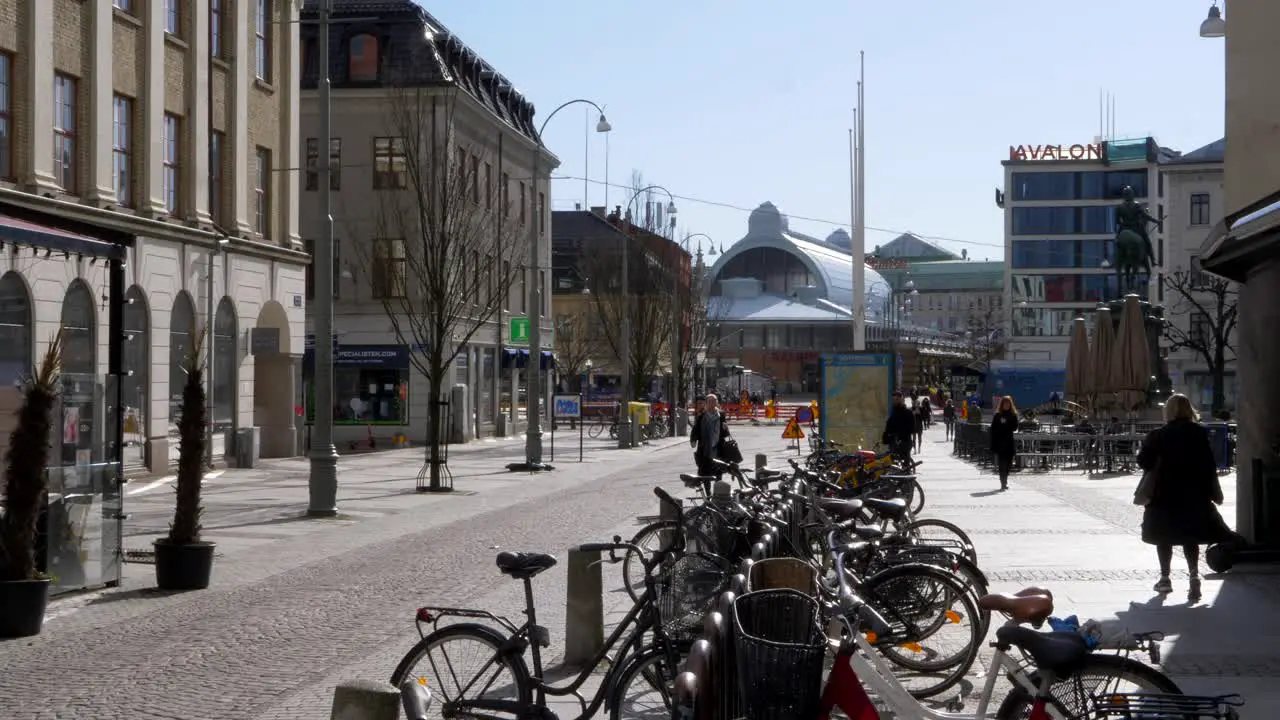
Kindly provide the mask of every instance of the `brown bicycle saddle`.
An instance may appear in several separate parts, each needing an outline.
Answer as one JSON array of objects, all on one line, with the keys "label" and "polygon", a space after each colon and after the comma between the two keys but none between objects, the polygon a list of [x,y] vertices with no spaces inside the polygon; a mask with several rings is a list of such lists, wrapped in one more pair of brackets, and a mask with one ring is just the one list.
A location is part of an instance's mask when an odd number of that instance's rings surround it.
[{"label": "brown bicycle saddle", "polygon": [[982,609],[1004,613],[1019,623],[1029,623],[1038,627],[1055,611],[1052,595],[1039,588],[1028,588],[1016,593],[989,594],[979,598],[978,603]]}]

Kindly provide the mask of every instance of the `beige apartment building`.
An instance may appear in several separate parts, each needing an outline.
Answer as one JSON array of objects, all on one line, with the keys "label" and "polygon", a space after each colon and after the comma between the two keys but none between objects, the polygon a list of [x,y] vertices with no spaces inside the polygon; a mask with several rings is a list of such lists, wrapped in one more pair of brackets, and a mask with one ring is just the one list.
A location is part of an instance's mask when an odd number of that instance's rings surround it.
[{"label": "beige apartment building", "polygon": [[127,468],[164,473],[177,457],[176,428],[184,352],[212,321],[212,405],[215,454],[232,453],[237,438],[256,437],[261,456],[292,456],[296,451],[294,384],[303,343],[305,254],[296,226],[298,194],[298,9],[292,0],[0,0],[0,373],[0,385],[12,388],[59,330],[64,334],[62,437],[53,454],[67,468],[111,461],[120,453]]},{"label": "beige apartment building", "polygon": [[[401,435],[416,443],[426,440],[430,397],[428,379],[414,367],[413,354],[420,352],[409,330],[398,336],[386,308],[402,309],[404,293],[424,292],[405,253],[421,254],[425,240],[384,213],[397,201],[401,210],[425,207],[419,200],[391,199],[391,194],[414,192],[416,184],[407,178],[408,166],[436,163],[412,158],[405,143],[431,143],[445,160],[430,172],[462,172],[473,181],[465,210],[500,236],[504,247],[526,247],[536,231],[539,260],[535,269],[523,257],[509,261],[518,267],[502,307],[469,338],[453,362],[451,386],[466,386],[467,402],[465,427],[451,426],[454,440],[515,431],[523,421],[525,379],[532,367],[541,367],[549,379],[554,369],[550,282],[551,250],[548,205],[550,174],[560,162],[538,142],[533,104],[507,79],[413,0],[334,0],[330,37],[331,103],[330,188],[335,244],[334,297],[334,438],[340,448],[374,439],[380,446]],[[304,169],[300,205],[302,234],[309,246],[320,232],[318,54],[318,25],[302,24],[301,130],[298,147]],[[539,285],[543,316],[540,361],[531,360],[524,322],[530,316],[531,282]],[[405,102],[416,103],[436,119],[413,127],[423,138],[405,138],[406,124],[394,118]],[[311,387],[312,351],[309,345],[302,360],[307,426],[314,422]],[[315,17],[315,2],[305,4],[304,20]],[[388,237],[388,222],[409,237]],[[421,302],[409,300],[407,306],[425,316]],[[544,379],[541,387],[549,396],[552,384]],[[402,317],[402,327],[411,327],[414,318]],[[314,292],[314,276],[308,275],[308,292]],[[534,152],[540,153],[534,178]],[[455,215],[454,223],[471,222]]]},{"label": "beige apartment building", "polygon": [[[1275,407],[1280,395],[1280,349],[1275,328],[1280,327],[1280,161],[1280,84],[1275,83],[1275,68],[1280,66],[1280,43],[1276,42],[1275,29],[1280,26],[1280,4],[1270,0],[1232,0],[1225,14],[1225,215],[1207,238],[1201,257],[1202,268],[1240,283],[1237,370],[1239,381],[1237,410],[1238,428],[1238,487],[1237,528],[1255,541],[1280,542],[1280,496],[1273,490],[1260,499],[1254,489],[1280,462],[1280,416]],[[1259,477],[1251,466],[1256,458],[1267,466]]]}]

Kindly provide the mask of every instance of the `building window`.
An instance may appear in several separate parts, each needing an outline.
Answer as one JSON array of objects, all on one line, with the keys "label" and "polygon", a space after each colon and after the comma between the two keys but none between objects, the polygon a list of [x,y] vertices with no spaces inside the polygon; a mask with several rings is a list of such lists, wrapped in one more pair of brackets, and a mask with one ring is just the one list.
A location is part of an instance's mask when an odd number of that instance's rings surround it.
[{"label": "building window", "polygon": [[181,36],[181,13],[180,9],[182,0],[164,0],[164,28],[166,33],[176,36]]},{"label": "building window", "polygon": [[257,0],[255,30],[255,47],[256,77],[265,82],[271,82],[271,49],[270,0]]},{"label": "building window", "polygon": [[526,206],[527,202],[526,193],[526,184],[522,181],[519,185],[519,223],[522,228],[525,225],[527,217],[527,210]]},{"label": "building window", "polygon": [[54,87],[54,178],[67,193],[74,193],[76,189],[76,117],[77,105],[76,101],[77,81],[72,77],[61,74],[55,74]]},{"label": "building window", "polygon": [[113,7],[128,13],[131,13],[133,9],[133,0],[113,0]]},{"label": "building window", "polygon": [[373,189],[406,189],[408,184],[407,161],[404,139],[400,137],[375,137],[374,142],[374,164]]},{"label": "building window", "polygon": [[113,181],[117,204],[126,207],[132,207],[134,203],[133,191],[132,152],[132,117],[133,105],[131,99],[117,94],[113,100]]},{"label": "building window", "polygon": [[177,214],[179,209],[180,187],[180,119],[172,114],[165,113],[162,128],[163,163],[162,186],[163,201],[167,212],[171,215]]},{"label": "building window", "polygon": [[12,57],[5,53],[0,53],[0,178],[13,178],[12,150]]},{"label": "building window", "polygon": [[472,202],[478,205],[480,202],[480,190],[479,183],[480,179],[479,168],[479,160],[478,156],[474,154],[470,156],[470,176],[471,198]]},{"label": "building window", "polygon": [[[318,188],[319,155],[317,138],[308,138],[306,142],[306,169],[305,190],[314,191]],[[330,189],[337,192],[340,188],[341,138],[330,138]]]},{"label": "building window", "polygon": [[[304,240],[306,253],[312,257],[312,261],[306,266],[305,279],[305,291],[307,300],[315,299],[315,263],[314,259],[315,247],[315,241],[309,238]],[[340,266],[338,248],[338,241],[335,237],[334,244],[332,275],[332,294],[336,300],[339,296]]]},{"label": "building window", "polygon": [[9,271],[0,276],[0,386],[13,387],[29,375],[32,361],[32,350],[31,341],[34,329],[31,301],[26,285],[19,273]]},{"label": "building window", "polygon": [[1190,196],[1190,224],[1194,226],[1206,225],[1210,224],[1210,195],[1207,193],[1195,193]]},{"label": "building window", "polygon": [[486,209],[492,209],[493,205],[493,197],[494,193],[493,182],[492,167],[491,163],[486,162],[484,166],[484,174],[485,196]]},{"label": "building window", "polygon": [[255,231],[264,238],[270,238],[271,184],[271,153],[269,149],[258,147],[256,153],[255,196],[256,204],[256,212]]},{"label": "building window", "polygon": [[1190,316],[1189,339],[1194,343],[1208,347],[1213,334],[1213,327],[1209,316],[1204,312],[1200,310],[1195,310]]},{"label": "building window", "polygon": [[502,173],[501,197],[500,200],[504,213],[509,214],[510,212],[510,195],[509,191],[510,187],[510,178],[508,173]]},{"label": "building window", "polygon": [[223,21],[223,4],[224,0],[210,0],[210,21],[209,25],[210,39],[210,56],[216,58],[223,58],[223,40],[224,36]]},{"label": "building window", "polygon": [[382,238],[374,240],[374,250],[371,286],[373,297],[377,299],[402,298],[406,296],[406,251],[403,239]]},{"label": "building window", "polygon": [[224,182],[223,149],[225,145],[225,137],[223,133],[212,129],[209,135],[209,211],[213,220],[220,224],[223,214]]},{"label": "building window", "polygon": [[377,81],[379,72],[379,44],[377,38],[367,33],[360,33],[351,38],[348,43],[348,80],[354,82],[372,82]]},{"label": "building window", "polygon": [[237,318],[234,306],[229,297],[223,297],[217,307],[214,319],[212,358],[214,364],[211,416],[209,420],[215,431],[227,430],[234,427],[234,421],[238,368]]},{"label": "building window", "polygon": [[538,233],[541,237],[545,232],[545,195],[541,191],[538,195],[538,206],[537,213]]}]

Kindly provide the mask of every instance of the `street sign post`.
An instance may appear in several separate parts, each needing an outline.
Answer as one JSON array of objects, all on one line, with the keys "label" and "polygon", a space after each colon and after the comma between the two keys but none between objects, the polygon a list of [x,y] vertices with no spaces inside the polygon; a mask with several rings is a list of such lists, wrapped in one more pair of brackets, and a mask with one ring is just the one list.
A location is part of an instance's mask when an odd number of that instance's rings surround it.
[{"label": "street sign post", "polygon": [[558,424],[558,420],[563,418],[575,420],[579,431],[579,462],[583,462],[584,434],[584,425],[581,421],[582,394],[558,394],[553,397],[553,420],[551,426],[550,459],[554,462],[554,442],[555,430]]},{"label": "street sign post", "polygon": [[518,316],[509,318],[509,337],[511,342],[516,343],[528,343],[530,338],[530,320],[527,316],[522,318]]}]

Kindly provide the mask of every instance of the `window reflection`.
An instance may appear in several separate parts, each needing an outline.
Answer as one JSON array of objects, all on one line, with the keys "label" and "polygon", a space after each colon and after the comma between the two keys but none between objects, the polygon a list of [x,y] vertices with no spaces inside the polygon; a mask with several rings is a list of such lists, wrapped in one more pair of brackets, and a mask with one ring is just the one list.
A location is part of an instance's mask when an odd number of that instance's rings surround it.
[{"label": "window reflection", "polygon": [[[1093,273],[1089,274],[1020,274],[1011,276],[1012,302],[1047,302],[1054,303],[1087,301],[1096,303],[1116,299],[1121,296],[1119,278],[1113,273]],[[1148,295],[1149,276],[1139,275],[1136,279],[1136,292],[1143,297]]]},{"label": "window reflection", "polygon": [[1020,308],[1015,310],[1013,314],[1014,335],[1021,337],[1070,337],[1073,322],[1076,317],[1083,317],[1091,333],[1095,316],[1094,305],[1082,305],[1074,308]]},{"label": "window reflection", "polygon": [[1132,187],[1137,198],[1145,198],[1148,194],[1148,173],[1144,170],[1115,170],[1110,171],[1058,172],[1016,172],[1012,174],[1010,192],[1012,199],[1016,201],[1039,201],[1105,199],[1119,199],[1124,186]]},{"label": "window reflection", "polygon": [[69,288],[64,298],[61,315],[62,337],[62,387],[61,460],[63,465],[88,465],[94,461],[95,437],[102,429],[95,427],[96,401],[96,332],[94,299],[91,291],[83,281],[76,280]]},{"label": "window reflection", "polygon": [[1113,234],[1115,229],[1115,206],[1067,206],[1063,207],[1012,207],[1012,234],[1019,235]]},{"label": "window reflection", "polygon": [[18,384],[30,371],[32,363],[31,334],[31,305],[25,284],[17,273],[7,272],[0,279],[0,387],[10,387]]},{"label": "window reflection", "polygon": [[213,356],[214,370],[212,394],[212,425],[215,430],[225,430],[233,427],[234,402],[237,377],[237,344],[236,340],[237,324],[234,307],[230,299],[224,297],[220,302],[215,313],[213,345]]},{"label": "window reflection", "polygon": [[135,286],[127,292],[122,321],[124,335],[123,356],[125,375],[120,379],[124,411],[125,464],[140,466],[144,463],[143,450],[145,446],[149,375],[148,353],[150,346],[148,309],[141,289]]}]

